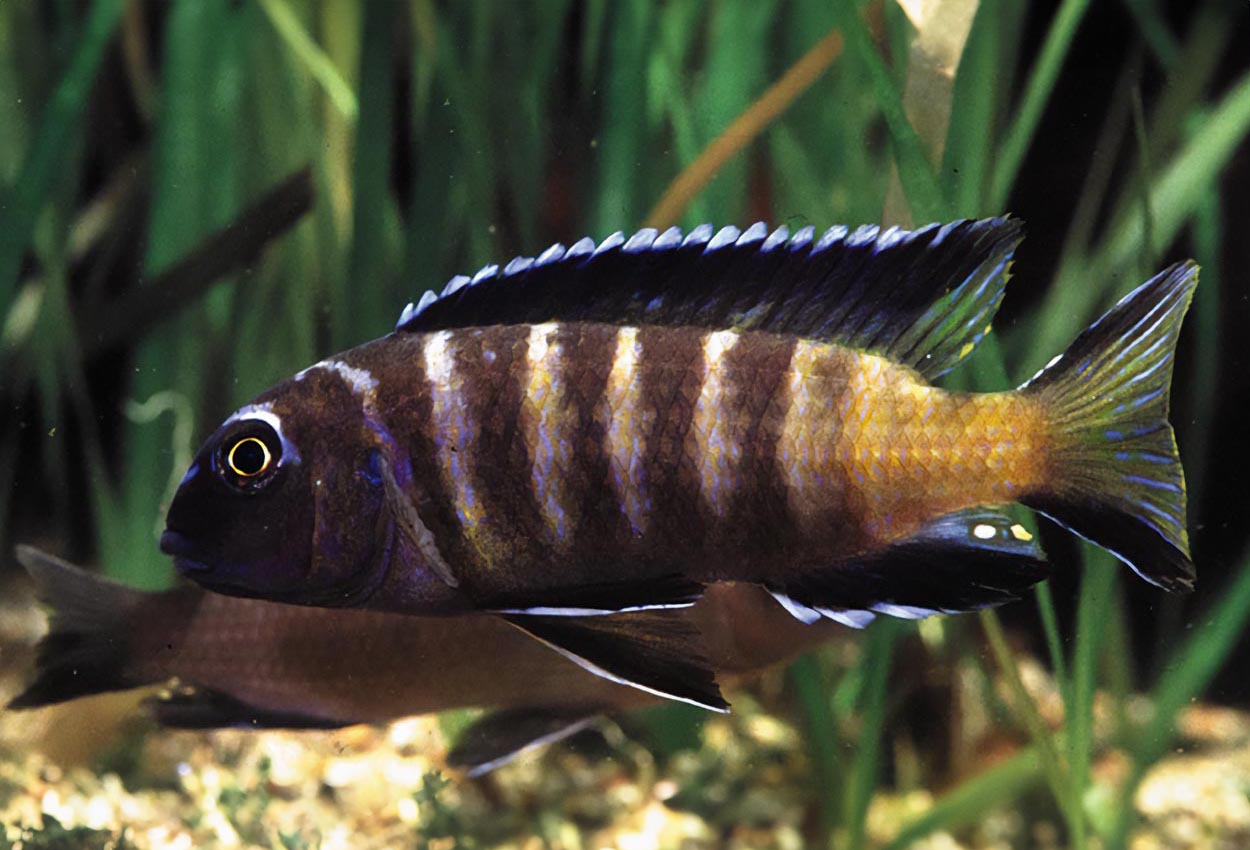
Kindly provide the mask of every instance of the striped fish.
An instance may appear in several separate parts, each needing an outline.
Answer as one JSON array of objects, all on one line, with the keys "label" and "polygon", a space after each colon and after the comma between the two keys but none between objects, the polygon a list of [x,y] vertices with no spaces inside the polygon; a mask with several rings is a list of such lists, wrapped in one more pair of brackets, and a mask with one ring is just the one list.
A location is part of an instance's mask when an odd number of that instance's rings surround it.
[{"label": "striped fish", "polygon": [[282,601],[424,614],[495,613],[596,673],[665,696],[724,709],[697,636],[667,609],[690,605],[709,582],[762,584],[799,620],[828,618],[859,628],[879,614],[909,618],[1008,602],[1047,574],[1042,552],[1008,506],[1028,505],[1114,552],[1146,579],[1170,590],[1191,585],[1182,474],[1166,412],[1173,351],[1198,270],[1191,262],[1168,269],[1129,295],[1032,380],[1016,390],[979,394],[944,391],[931,383],[969,354],[990,327],[1021,232],[1019,220],[1002,218],[904,230],[834,228],[826,232],[699,227],[580,242],[457,279],[405,309],[395,332],[307,368],[231,415],[196,457],[170,510],[162,545],[184,573],[212,590]]}]

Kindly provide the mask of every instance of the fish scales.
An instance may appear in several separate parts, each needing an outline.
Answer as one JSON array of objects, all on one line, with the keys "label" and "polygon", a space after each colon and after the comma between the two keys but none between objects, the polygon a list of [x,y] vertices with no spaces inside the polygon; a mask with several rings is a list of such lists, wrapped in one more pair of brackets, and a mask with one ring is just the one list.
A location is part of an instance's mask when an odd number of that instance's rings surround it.
[{"label": "fish scales", "polygon": [[[456,492],[457,517],[473,562],[480,567],[516,561],[530,562],[540,550],[543,523],[540,508],[528,494],[513,492],[517,481],[530,475],[531,460],[522,439],[522,408],[525,401],[524,378],[528,369],[529,336],[525,327],[502,327],[448,332],[449,367],[430,391],[454,401],[456,416],[432,422],[432,436],[442,459],[443,484]],[[420,385],[397,391],[421,391]],[[427,353],[433,344],[432,338],[425,340]]]},{"label": "fish scales", "polygon": [[[706,580],[779,574],[797,564],[818,566],[906,535],[934,516],[976,504],[1005,502],[1041,475],[1035,421],[1028,400],[1006,394],[968,395],[928,387],[913,371],[844,347],[758,332],[706,332],[696,328],[626,328],[585,322],[461,329],[419,337],[426,369],[424,382],[396,366],[397,352],[379,343],[348,362],[377,378],[379,398],[425,392],[431,398],[428,443],[438,458],[433,490],[453,493],[457,526],[436,539],[457,577],[483,592],[512,591],[514,574],[545,574],[549,581],[604,580],[603,569],[618,566],[624,551],[643,574],[660,575],[680,558]],[[413,340],[398,337],[393,345],[409,350]]]},{"label": "fish scales", "polygon": [[[451,334],[445,334],[438,342],[416,337],[389,340],[377,355],[362,350],[361,359],[370,363],[390,407],[386,423],[404,453],[412,480],[422,482],[414,500],[417,513],[430,531],[439,555],[448,562],[466,561],[473,556],[470,545],[461,531],[461,494],[458,488],[471,480],[448,475],[447,468],[452,458],[440,441],[440,428],[448,415],[447,404],[453,400],[440,385],[454,366]],[[404,386],[420,387],[423,391],[398,391]],[[365,347],[369,350],[384,343],[380,341]]]},{"label": "fish scales", "polygon": [[846,489],[843,515],[856,518],[867,545],[908,536],[929,519],[974,505],[1009,503],[1023,490],[1044,482],[1046,449],[1041,411],[1031,399],[1012,393],[971,394],[944,391],[924,384],[914,373],[874,355],[826,349],[825,356],[850,360],[845,369],[848,380],[842,392],[844,414],[839,418],[833,451]]},{"label": "fish scales", "polygon": [[605,451],[605,430],[599,414],[617,345],[617,329],[608,326],[561,323],[530,326],[529,347],[529,369],[522,418],[525,423],[523,448],[530,454],[532,491],[543,517],[548,549],[557,553],[574,552],[606,536],[617,537],[623,530],[607,484],[609,459]]},{"label": "fish scales", "polygon": [[[715,547],[740,552],[743,559],[753,561],[777,555],[795,529],[786,500],[778,454],[790,397],[786,377],[798,340],[774,334],[746,333],[729,336],[733,341],[716,360],[722,403],[705,418],[713,424],[699,446],[698,461],[703,472],[702,500],[705,514],[709,515]],[[725,344],[722,331],[705,336],[705,354]],[[710,383],[710,365],[703,389]]]}]

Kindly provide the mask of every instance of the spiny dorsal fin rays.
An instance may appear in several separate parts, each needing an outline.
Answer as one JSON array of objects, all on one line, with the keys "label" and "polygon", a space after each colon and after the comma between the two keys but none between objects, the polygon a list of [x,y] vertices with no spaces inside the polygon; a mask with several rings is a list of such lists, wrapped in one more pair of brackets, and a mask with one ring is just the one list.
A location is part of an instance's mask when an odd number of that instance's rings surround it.
[{"label": "spiny dorsal fin rays", "polygon": [[951,369],[981,339],[1001,300],[1009,260],[1023,233],[1020,220],[1007,217],[928,226],[915,230],[833,227],[817,238],[810,226],[793,234],[784,226],[770,232],[761,221],[747,228],[700,226],[690,231],[643,229],[628,237],[619,231],[598,244],[584,238],[568,248],[556,243],[535,258],[519,257],[503,266],[488,265],[472,276],[454,276],[439,296],[428,292],[404,310],[396,330],[422,332],[481,325],[582,321],[626,325],[702,326],[711,330],[757,330],[831,342],[874,353],[913,367],[930,380]]}]

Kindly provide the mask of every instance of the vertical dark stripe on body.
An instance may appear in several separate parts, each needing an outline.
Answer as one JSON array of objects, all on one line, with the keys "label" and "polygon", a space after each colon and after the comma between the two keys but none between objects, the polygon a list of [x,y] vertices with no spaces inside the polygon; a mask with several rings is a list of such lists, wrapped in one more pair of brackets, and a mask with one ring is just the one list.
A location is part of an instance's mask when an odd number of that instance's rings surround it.
[{"label": "vertical dark stripe on body", "polygon": [[745,334],[726,355],[723,364],[730,390],[728,403],[721,415],[732,424],[732,436],[736,445],[735,485],[722,512],[724,522],[720,532],[726,546],[748,559],[778,556],[780,548],[793,532],[785,482],[777,458],[790,396],[789,368],[796,341],[792,338],[760,334]]},{"label": "vertical dark stripe on body", "polygon": [[476,436],[463,463],[482,507],[483,532],[479,535],[486,543],[492,574],[491,585],[507,580],[507,573],[514,565],[529,564],[541,556],[543,517],[528,485],[532,461],[532,448],[525,442],[523,424],[527,367],[526,357],[529,328],[525,326],[497,326],[459,330],[455,362],[464,405]]},{"label": "vertical dark stripe on body", "polygon": [[809,551],[842,551],[862,537],[852,454],[854,437],[872,401],[865,395],[873,390],[852,385],[860,370],[860,355],[838,346],[799,339],[794,348],[787,373],[790,395],[775,456],[797,534]]},{"label": "vertical dark stripe on body", "polygon": [[[606,425],[601,414],[617,348],[619,328],[607,325],[573,323],[561,327],[559,337],[567,356],[561,361],[566,373],[564,384],[567,431],[571,449],[571,464],[562,470],[561,486],[570,509],[568,546],[578,556],[599,559],[606,553],[619,553],[620,544],[629,539],[629,526],[621,513],[618,498],[609,483],[609,457]],[[594,578],[601,581],[612,577],[600,574]]]},{"label": "vertical dark stripe on body", "polygon": [[692,444],[688,437],[704,378],[704,356],[702,334],[689,328],[641,327],[638,334],[641,349],[636,371],[642,386],[638,398],[642,410],[639,420],[645,453],[642,467],[647,497],[646,509],[648,528],[645,538],[654,557],[702,552],[706,521],[701,505],[699,460],[691,449]]}]

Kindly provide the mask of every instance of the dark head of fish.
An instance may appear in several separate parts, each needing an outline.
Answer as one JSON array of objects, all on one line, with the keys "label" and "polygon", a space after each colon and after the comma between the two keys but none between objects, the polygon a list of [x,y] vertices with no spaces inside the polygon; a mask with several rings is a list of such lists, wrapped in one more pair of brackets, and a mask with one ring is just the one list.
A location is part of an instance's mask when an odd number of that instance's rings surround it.
[{"label": "dark head of fish", "polygon": [[385,489],[378,471],[378,446],[357,397],[337,374],[314,368],[271,389],[230,416],[206,441],[183,479],[169,510],[160,549],[174,557],[177,570],[208,589],[233,595],[332,605],[356,602],[386,567],[386,535],[380,532]]}]

